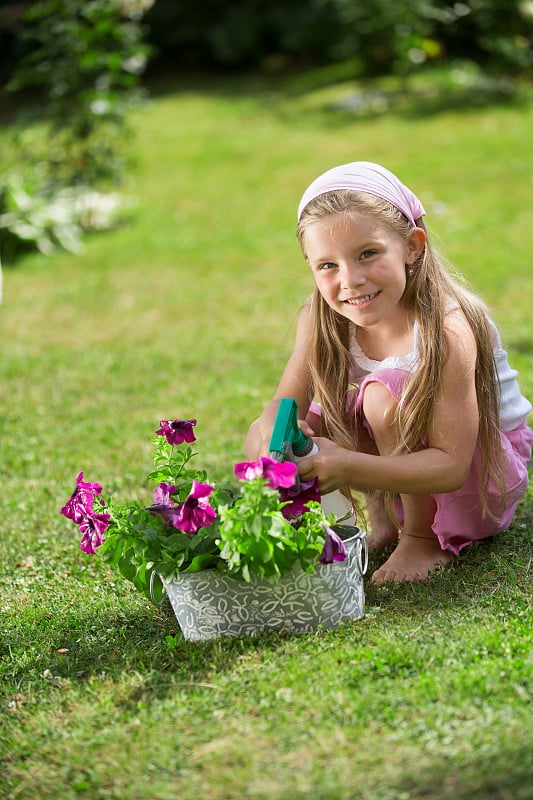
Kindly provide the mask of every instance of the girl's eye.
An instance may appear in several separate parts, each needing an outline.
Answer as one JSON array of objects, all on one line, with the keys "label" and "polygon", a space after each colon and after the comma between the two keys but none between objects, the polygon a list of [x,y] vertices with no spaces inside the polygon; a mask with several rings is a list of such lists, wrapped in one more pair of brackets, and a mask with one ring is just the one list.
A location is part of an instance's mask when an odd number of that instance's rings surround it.
[{"label": "girl's eye", "polygon": [[320,270],[328,270],[336,268],[336,264],[332,262],[327,262],[320,264],[319,269]]},{"label": "girl's eye", "polygon": [[361,253],[361,258],[364,260],[370,258],[377,252],[371,249],[367,249]]}]

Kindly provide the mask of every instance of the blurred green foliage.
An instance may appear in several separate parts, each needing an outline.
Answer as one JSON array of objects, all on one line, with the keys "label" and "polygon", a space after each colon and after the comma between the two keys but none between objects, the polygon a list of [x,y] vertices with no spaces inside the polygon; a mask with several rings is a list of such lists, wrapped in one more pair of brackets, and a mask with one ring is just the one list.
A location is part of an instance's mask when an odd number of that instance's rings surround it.
[{"label": "blurred green foliage", "polygon": [[235,0],[231,3],[221,0],[157,0],[146,15],[148,39],[156,49],[154,61],[164,66],[188,67],[275,68],[304,65],[317,66],[356,57],[360,74],[370,75],[412,69],[433,58],[469,58],[488,70],[518,72],[532,67],[533,5],[529,0],[465,0],[461,2],[444,2],[440,0],[282,0]]},{"label": "blurred green foliage", "polygon": [[[56,61],[46,80],[61,79],[65,69],[78,69],[80,52],[85,51],[84,69],[107,61],[96,55],[105,43],[108,69],[119,63],[116,54],[131,46],[138,51],[142,37],[153,49],[150,66],[161,68],[264,68],[272,70],[286,67],[319,66],[355,58],[361,74],[385,74],[390,71],[412,69],[431,59],[468,58],[488,71],[515,73],[530,70],[533,63],[533,0],[394,0],[269,0],[232,0],[130,0],[42,0],[32,4],[30,0],[11,1],[0,7],[0,85],[35,44],[31,39],[35,27],[21,10],[30,8],[33,17],[53,14],[59,17],[52,36],[59,36],[57,50],[47,49]],[[70,55],[61,52],[63,42],[69,40]],[[128,18],[117,23],[117,10]],[[91,19],[99,24],[91,29]],[[48,27],[44,38],[50,40]]]},{"label": "blurred green foliage", "polygon": [[138,98],[139,77],[146,65],[149,49],[143,41],[138,3],[128,3],[124,0],[42,0],[31,5],[24,15],[19,35],[26,45],[24,57],[19,61],[7,87],[9,91],[33,90],[31,109],[33,114],[46,121],[51,138],[48,143],[47,165],[50,178],[65,184],[84,182],[94,183],[105,178],[116,178],[122,168],[119,139],[123,132],[127,111]]},{"label": "blurred green foliage", "polygon": [[[57,245],[72,250],[78,246],[82,230],[110,225],[120,204],[116,195],[99,195],[93,188],[102,184],[107,186],[120,182],[126,163],[124,158],[128,111],[142,99],[139,78],[145,68],[150,49],[143,41],[142,14],[147,3],[133,0],[41,0],[28,7],[22,16],[18,33],[23,53],[6,88],[8,92],[23,93],[24,101],[11,126],[13,163],[7,161],[0,185],[0,246],[5,257],[11,259],[19,250],[34,247],[45,253]],[[30,135],[31,123],[37,120],[45,129],[44,135]],[[98,209],[98,224],[94,224],[94,199]],[[107,218],[102,226],[102,208]],[[92,212],[87,214],[88,203]]]}]

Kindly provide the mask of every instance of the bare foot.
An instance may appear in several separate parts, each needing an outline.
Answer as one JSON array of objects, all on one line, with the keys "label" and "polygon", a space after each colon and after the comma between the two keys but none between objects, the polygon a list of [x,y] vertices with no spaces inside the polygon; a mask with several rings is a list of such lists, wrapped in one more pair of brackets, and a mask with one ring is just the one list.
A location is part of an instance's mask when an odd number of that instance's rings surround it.
[{"label": "bare foot", "polygon": [[390,518],[381,499],[374,497],[367,497],[366,499],[369,521],[371,532],[368,541],[368,548],[371,550],[383,550],[386,546],[398,542],[398,530]]},{"label": "bare foot", "polygon": [[427,580],[431,572],[439,566],[446,566],[453,558],[453,554],[440,548],[439,541],[433,533],[430,537],[402,534],[394,551],[386,562],[372,574],[372,581],[378,585],[382,585],[390,581],[395,583],[421,581]]}]

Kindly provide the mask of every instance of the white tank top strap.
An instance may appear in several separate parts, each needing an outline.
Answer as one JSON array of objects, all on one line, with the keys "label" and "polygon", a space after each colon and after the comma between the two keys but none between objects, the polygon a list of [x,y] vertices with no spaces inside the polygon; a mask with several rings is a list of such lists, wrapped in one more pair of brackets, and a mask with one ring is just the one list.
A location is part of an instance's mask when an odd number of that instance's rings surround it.
[{"label": "white tank top strap", "polygon": [[367,375],[382,369],[400,369],[412,372],[415,368],[419,350],[419,329],[416,320],[413,329],[413,348],[409,353],[399,356],[390,356],[380,361],[370,358],[365,354],[358,341],[356,335],[355,328],[351,331],[350,340],[350,350],[352,358],[352,368],[350,376],[350,382],[358,382]]}]

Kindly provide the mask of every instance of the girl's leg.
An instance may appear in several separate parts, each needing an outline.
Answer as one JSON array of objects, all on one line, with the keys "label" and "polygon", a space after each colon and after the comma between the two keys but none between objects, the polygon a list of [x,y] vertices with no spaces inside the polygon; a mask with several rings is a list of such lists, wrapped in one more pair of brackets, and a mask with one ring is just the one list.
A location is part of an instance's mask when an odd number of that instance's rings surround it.
[{"label": "girl's leg", "polygon": [[[369,549],[379,550],[398,541],[398,529],[390,517],[380,496],[363,492],[364,498],[371,534],[368,540]],[[355,405],[356,395],[354,392],[347,404],[347,414],[353,424],[357,425],[357,440],[362,451],[373,454],[379,454],[376,445],[366,429],[360,422],[355,412]],[[317,436],[329,436],[324,427],[319,406],[313,403],[306,418],[306,422],[311,426]]]},{"label": "girl's leg", "polygon": [[244,444],[244,451],[245,457],[251,461],[258,459],[262,445],[262,439],[259,427],[259,420],[257,419],[251,424],[246,436]]},{"label": "girl's leg", "polygon": [[399,534],[398,529],[393,521],[390,517],[382,498],[365,492],[365,499],[371,533],[368,539],[368,548],[371,550],[381,550],[390,545],[398,542]]},{"label": "girl's leg", "polygon": [[[398,528],[388,513],[381,495],[370,492],[364,492],[366,508],[370,530],[370,535],[368,539],[368,548],[372,550],[381,550],[390,545],[398,542]],[[367,430],[356,417],[356,424],[358,428],[358,440],[360,450],[366,453],[378,455],[379,451],[375,441],[371,438]]]},{"label": "girl's leg", "polygon": [[[372,576],[374,582],[381,584],[391,581],[395,582],[425,580],[437,566],[448,564],[453,557],[451,553],[442,550],[439,542],[432,529],[436,511],[436,503],[431,495],[401,495],[404,517],[404,521],[397,546],[389,558]],[[363,402],[363,412],[374,436],[378,451],[382,455],[388,455],[393,451],[396,444],[393,425],[396,401],[383,383],[375,381],[366,384]]]}]

